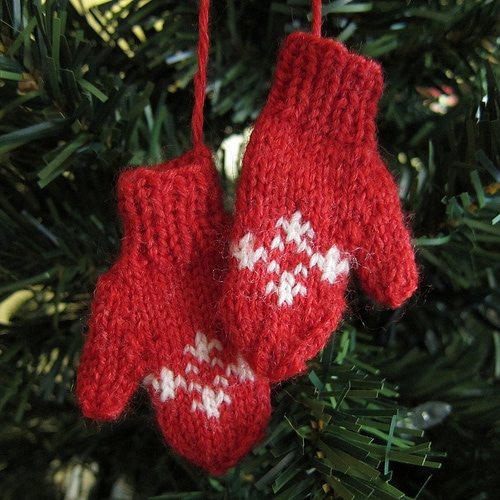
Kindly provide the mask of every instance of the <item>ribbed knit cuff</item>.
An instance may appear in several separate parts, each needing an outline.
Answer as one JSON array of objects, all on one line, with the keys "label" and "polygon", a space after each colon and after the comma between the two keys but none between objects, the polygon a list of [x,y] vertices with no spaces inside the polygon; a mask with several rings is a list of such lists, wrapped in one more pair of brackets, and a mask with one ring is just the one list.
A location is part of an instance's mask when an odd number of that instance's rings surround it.
[{"label": "ribbed knit cuff", "polygon": [[193,253],[203,252],[207,244],[212,244],[214,238],[218,237],[224,222],[221,207],[221,196],[217,173],[213,165],[210,149],[203,147],[166,163],[150,167],[142,167],[122,173],[118,181],[117,195],[119,212],[123,220],[124,234],[122,248],[125,253],[133,253],[132,257],[143,257],[151,259],[168,256],[180,260],[188,260],[192,258]]},{"label": "ribbed knit cuff", "polygon": [[380,66],[374,61],[348,51],[346,47],[339,42],[332,39],[318,37],[309,33],[295,32],[286,38],[279,55],[273,86],[268,99],[266,114],[278,113],[281,119],[308,125],[308,129],[315,132],[319,129],[334,128],[341,124],[353,132],[342,139],[349,141],[360,140],[359,134],[366,132],[366,123],[373,120],[377,112],[377,103],[383,91],[383,80]]}]

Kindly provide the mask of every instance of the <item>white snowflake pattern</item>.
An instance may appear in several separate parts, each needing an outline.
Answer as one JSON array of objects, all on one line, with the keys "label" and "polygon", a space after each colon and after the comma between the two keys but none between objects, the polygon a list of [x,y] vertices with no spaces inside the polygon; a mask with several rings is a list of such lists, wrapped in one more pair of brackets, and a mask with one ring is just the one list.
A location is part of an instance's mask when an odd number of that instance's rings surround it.
[{"label": "white snowflake pattern", "polygon": [[[249,381],[254,381],[254,374],[244,359],[240,357],[235,360],[237,362],[224,365],[222,359],[213,354],[213,350],[221,354],[223,348],[222,344],[216,339],[209,340],[203,332],[197,332],[194,341],[194,345],[185,345],[184,354],[188,360],[184,369],[184,375],[176,374],[167,367],[162,367],[158,378],[151,374],[144,378],[143,384],[150,385],[157,394],[161,402],[165,402],[170,399],[174,399],[178,390],[182,390],[193,395],[191,411],[204,411],[209,418],[220,418],[220,405],[232,403],[231,397],[223,390],[230,386],[229,377],[236,376],[240,382]],[[200,366],[204,363],[221,368],[215,376],[211,384],[205,384],[199,383]]]},{"label": "white snowflake pattern", "polygon": [[[271,277],[265,288],[265,295],[277,294],[277,306],[287,305],[291,306],[296,295],[307,296],[307,280],[310,270],[316,267],[322,272],[321,280],[333,284],[337,281],[340,276],[349,273],[349,261],[334,244],[325,254],[313,251],[314,230],[310,222],[303,222],[301,213],[297,211],[288,219],[284,217],[279,218],[275,225],[277,234],[273,237],[268,250],[262,246],[256,247],[257,238],[250,232],[246,233],[238,242],[231,245],[231,254],[237,261],[239,270],[246,268],[253,272],[257,263],[261,261],[267,264],[266,271]],[[292,269],[282,269],[278,261],[269,257],[274,251],[284,252],[294,252],[301,257],[302,262],[297,265]]]}]

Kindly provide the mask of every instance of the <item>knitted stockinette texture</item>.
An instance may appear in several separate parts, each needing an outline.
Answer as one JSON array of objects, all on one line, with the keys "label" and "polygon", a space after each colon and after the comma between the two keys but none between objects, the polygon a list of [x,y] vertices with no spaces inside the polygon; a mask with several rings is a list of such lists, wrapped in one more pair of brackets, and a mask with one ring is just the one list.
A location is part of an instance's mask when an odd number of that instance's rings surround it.
[{"label": "knitted stockinette texture", "polygon": [[277,382],[306,369],[305,361],[311,359],[322,348],[337,325],[346,306],[345,291],[351,269],[356,273],[362,286],[376,301],[393,308],[400,306],[416,290],[418,277],[410,235],[404,223],[396,185],[378,154],[374,121],[383,87],[381,69],[375,62],[349,52],[344,46],[336,41],[305,33],[296,32],[288,36],[280,52],[273,85],[266,104],[255,126],[243,159],[242,173],[237,190],[234,224],[231,231],[230,270],[225,280],[221,312],[232,342],[239,348],[255,371]]},{"label": "knitted stockinette texture", "polygon": [[124,235],[120,256],[110,270],[99,278],[92,307],[87,336],[77,376],[77,398],[85,416],[100,420],[117,419],[141,383],[146,386],[154,405],[159,426],[167,442],[179,453],[197,465],[214,474],[221,474],[238,462],[263,435],[270,413],[269,382],[252,371],[246,362],[234,349],[227,345],[220,321],[216,315],[216,305],[221,295],[222,280],[228,257],[224,253],[227,220],[216,173],[208,148],[202,146],[168,163],[149,168],[144,167],[122,173],[118,182],[118,208],[124,224]]}]

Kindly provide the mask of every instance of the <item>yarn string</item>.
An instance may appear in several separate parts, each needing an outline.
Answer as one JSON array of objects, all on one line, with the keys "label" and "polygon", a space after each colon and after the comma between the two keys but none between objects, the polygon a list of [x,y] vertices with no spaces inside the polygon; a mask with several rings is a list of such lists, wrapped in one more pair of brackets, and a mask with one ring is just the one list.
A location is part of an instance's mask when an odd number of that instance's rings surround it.
[{"label": "yarn string", "polygon": [[207,71],[209,47],[209,12],[210,0],[200,0],[198,27],[199,33],[199,38],[197,50],[198,66],[198,70],[194,78],[194,104],[191,123],[193,141],[193,145],[195,149],[203,144],[204,140],[203,135],[204,113],[204,109],[207,81]]},{"label": "yarn string", "polygon": [[312,0],[312,33],[316,36],[321,37],[322,12],[322,0]]}]

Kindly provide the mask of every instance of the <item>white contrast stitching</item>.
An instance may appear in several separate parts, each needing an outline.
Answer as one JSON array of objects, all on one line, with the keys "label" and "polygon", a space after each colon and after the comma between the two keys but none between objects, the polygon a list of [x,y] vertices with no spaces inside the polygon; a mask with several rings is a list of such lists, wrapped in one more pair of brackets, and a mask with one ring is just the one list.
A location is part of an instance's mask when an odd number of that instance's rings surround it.
[{"label": "white contrast stitching", "polygon": [[221,373],[215,375],[212,385],[204,385],[192,380],[188,381],[184,376],[175,373],[166,367],[162,367],[158,378],[151,374],[144,378],[143,384],[151,386],[154,391],[159,394],[160,401],[165,402],[176,397],[176,392],[181,389],[188,393],[193,394],[193,400],[191,406],[191,411],[204,411],[209,418],[220,418],[220,407],[223,403],[231,404],[231,397],[222,390],[230,386],[229,377],[236,376],[240,382],[249,381],[254,381],[254,374],[244,359],[240,357],[233,363],[225,365],[221,359],[212,355],[212,351],[223,352],[223,346],[218,340],[213,339],[209,342],[206,336],[201,332],[197,332],[195,338],[195,345],[187,345],[184,349],[184,354],[192,356],[193,360],[187,362],[184,371],[187,377],[199,376],[199,365],[205,363],[219,367]]},{"label": "white contrast stitching", "polygon": [[[253,233],[249,232],[242,237],[239,242],[231,244],[231,255],[236,258],[239,270],[246,268],[253,272],[257,262],[262,261],[267,264],[266,273],[274,276],[266,283],[264,295],[277,294],[277,306],[287,305],[292,306],[295,295],[305,296],[307,293],[307,280],[310,270],[316,267],[322,272],[320,280],[333,284],[337,281],[338,277],[349,272],[349,258],[343,258],[339,249],[334,245],[328,249],[325,254],[313,251],[313,242],[315,233],[310,222],[302,222],[302,215],[298,210],[288,219],[280,217],[274,227],[280,232],[273,237],[268,251],[262,246],[255,249],[257,239]],[[295,247],[295,254],[304,255],[303,261],[291,269],[281,269],[280,263],[276,260],[268,261],[270,253],[276,250],[284,253],[287,245],[292,243]]]}]

